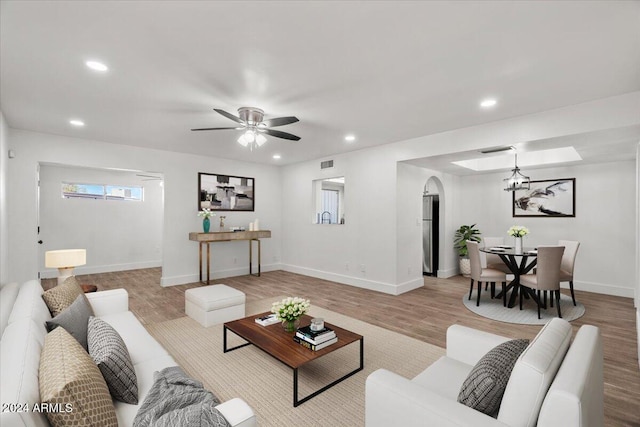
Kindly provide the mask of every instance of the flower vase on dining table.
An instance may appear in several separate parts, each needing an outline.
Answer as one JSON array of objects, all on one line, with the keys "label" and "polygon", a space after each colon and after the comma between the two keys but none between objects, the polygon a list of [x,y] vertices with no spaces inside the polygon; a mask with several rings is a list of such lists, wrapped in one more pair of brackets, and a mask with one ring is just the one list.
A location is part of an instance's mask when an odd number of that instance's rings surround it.
[{"label": "flower vase on dining table", "polygon": [[515,252],[519,254],[522,253],[523,249],[522,242],[522,237],[515,237]]}]

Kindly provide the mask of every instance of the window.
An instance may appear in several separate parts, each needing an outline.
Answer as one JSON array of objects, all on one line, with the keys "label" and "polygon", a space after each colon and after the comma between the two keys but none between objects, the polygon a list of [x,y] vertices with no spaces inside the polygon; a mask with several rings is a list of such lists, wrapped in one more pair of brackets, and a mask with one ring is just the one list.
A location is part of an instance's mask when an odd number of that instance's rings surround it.
[{"label": "window", "polygon": [[138,186],[127,186],[105,185],[78,183],[62,183],[62,198],[83,198],[107,200],[116,200],[139,201],[143,201],[143,188]]},{"label": "window", "polygon": [[338,222],[338,215],[339,193],[337,190],[327,190],[323,189],[321,197],[321,223],[325,224],[334,224]]}]

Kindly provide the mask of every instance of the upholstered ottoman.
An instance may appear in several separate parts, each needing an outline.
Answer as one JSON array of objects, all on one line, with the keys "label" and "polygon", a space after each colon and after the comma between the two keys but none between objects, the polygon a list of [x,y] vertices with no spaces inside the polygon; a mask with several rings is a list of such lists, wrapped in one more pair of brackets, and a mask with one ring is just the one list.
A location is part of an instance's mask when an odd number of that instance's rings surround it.
[{"label": "upholstered ottoman", "polygon": [[206,327],[245,317],[245,295],[244,293],[223,284],[212,285],[190,289],[185,292],[185,311],[187,315]]}]

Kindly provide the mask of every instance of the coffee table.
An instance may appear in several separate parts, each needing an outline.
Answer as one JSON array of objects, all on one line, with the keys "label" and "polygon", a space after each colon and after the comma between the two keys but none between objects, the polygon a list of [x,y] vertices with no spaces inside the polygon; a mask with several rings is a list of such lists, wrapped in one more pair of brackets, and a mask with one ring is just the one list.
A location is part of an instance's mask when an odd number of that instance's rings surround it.
[{"label": "coffee table", "polygon": [[[265,316],[272,313],[267,312],[224,323],[223,350],[226,353],[252,344],[265,352],[293,370],[293,406],[296,407],[364,369],[364,337],[360,335],[326,322],[325,325],[334,330],[338,338],[336,343],[317,351],[312,351],[293,341],[293,333],[286,333],[280,323],[267,326],[261,326],[255,322],[255,318]],[[360,353],[359,367],[318,390],[302,398],[298,397],[298,369],[308,363],[357,341],[360,343]],[[227,331],[231,331],[248,342],[231,348],[227,348]],[[300,326],[305,326],[311,324],[311,317],[305,314],[300,320]]]}]

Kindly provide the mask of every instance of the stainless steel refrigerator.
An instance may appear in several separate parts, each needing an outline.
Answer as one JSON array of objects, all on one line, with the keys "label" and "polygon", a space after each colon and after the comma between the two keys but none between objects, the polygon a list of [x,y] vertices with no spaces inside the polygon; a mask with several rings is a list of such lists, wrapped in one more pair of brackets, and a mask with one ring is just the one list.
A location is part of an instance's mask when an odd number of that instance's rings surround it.
[{"label": "stainless steel refrigerator", "polygon": [[423,275],[437,276],[438,262],[439,222],[439,195],[424,195],[423,198],[423,260]]}]

